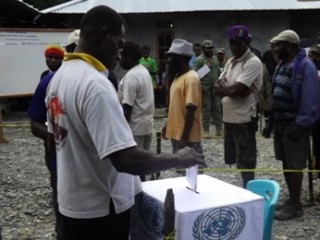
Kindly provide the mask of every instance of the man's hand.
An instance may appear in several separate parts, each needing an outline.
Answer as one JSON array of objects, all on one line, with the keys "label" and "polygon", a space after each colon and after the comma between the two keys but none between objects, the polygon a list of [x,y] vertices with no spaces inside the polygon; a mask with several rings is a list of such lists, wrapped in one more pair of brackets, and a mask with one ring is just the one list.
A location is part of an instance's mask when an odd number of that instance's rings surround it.
[{"label": "man's hand", "polygon": [[168,138],[166,138],[166,125],[162,128],[161,133],[163,139],[168,140]]},{"label": "man's hand", "polygon": [[176,156],[177,154],[181,160],[178,165],[177,168],[188,168],[197,164],[203,165],[204,163],[205,165],[204,156],[205,155],[196,152],[193,148],[188,147],[184,147],[186,148],[181,149],[176,152]]},{"label": "man's hand", "polygon": [[220,79],[214,84],[213,89],[214,94],[222,98],[223,96],[224,98],[225,94],[223,94],[222,90],[221,85],[220,85],[223,80]]},{"label": "man's hand", "polygon": [[270,121],[266,121],[265,127],[263,128],[262,133],[261,133],[264,138],[270,138],[272,129],[273,127],[271,122]]},{"label": "man's hand", "polygon": [[251,90],[244,84],[239,82],[229,83],[225,80],[227,79],[219,79],[217,83],[214,86],[214,93],[221,97],[226,96],[228,96],[232,98],[239,97],[246,97],[250,95],[251,94]]}]

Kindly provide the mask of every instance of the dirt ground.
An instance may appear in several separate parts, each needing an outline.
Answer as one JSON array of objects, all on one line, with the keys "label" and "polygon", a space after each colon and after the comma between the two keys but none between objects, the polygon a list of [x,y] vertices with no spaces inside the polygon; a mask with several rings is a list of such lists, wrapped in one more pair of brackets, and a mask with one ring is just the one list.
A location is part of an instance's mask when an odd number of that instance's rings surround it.
[{"label": "dirt ground", "polygon": [[[15,112],[7,115],[3,115],[4,130],[5,136],[11,141],[7,144],[0,144],[0,225],[2,229],[2,238],[6,240],[51,240],[55,238],[54,229],[54,220],[50,197],[51,197],[51,192],[49,184],[49,173],[45,166],[43,145],[42,141],[33,136],[30,132],[29,121],[25,112]],[[274,221],[273,226],[273,240],[316,240],[320,239],[320,204],[314,201],[311,206],[305,207],[305,216],[301,218],[285,222]],[[203,139],[203,146],[206,158],[206,161],[209,167],[204,173],[238,186],[241,182],[238,172],[233,172],[224,164],[223,157],[223,137],[219,138],[207,139]],[[287,191],[283,179],[281,171],[281,164],[274,159],[273,144],[272,139],[264,139],[258,133],[257,137],[258,147],[258,167],[261,171],[256,173],[256,178],[269,178],[277,180],[281,187],[281,198],[286,197]],[[302,198],[304,205],[310,205],[309,199],[308,179],[305,173]],[[159,131],[164,124],[165,118],[160,117],[155,119],[155,125],[154,132]],[[162,139],[161,144],[161,152],[171,152],[170,142]],[[161,178],[177,177],[175,171],[166,171],[161,173]],[[314,197],[319,193],[319,183],[317,179],[313,180],[314,190]],[[156,140],[154,135],[151,151],[156,152]]]}]

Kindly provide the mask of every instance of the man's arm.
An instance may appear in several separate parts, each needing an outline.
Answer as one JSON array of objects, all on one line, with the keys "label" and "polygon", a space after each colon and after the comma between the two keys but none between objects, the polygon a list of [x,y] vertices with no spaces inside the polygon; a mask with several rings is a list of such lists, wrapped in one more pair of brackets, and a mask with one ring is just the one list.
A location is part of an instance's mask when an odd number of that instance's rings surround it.
[{"label": "man's arm", "polygon": [[311,127],[320,117],[320,82],[318,79],[318,74],[316,68],[314,64],[308,61],[305,65],[305,68],[303,73],[304,77],[302,87],[298,92],[300,91],[300,94],[296,94],[299,107],[299,112],[297,116],[295,121],[297,124],[307,128]]},{"label": "man's arm", "polygon": [[50,154],[55,154],[56,150],[55,146],[55,142],[54,135],[53,134],[48,132],[47,135],[47,147]]},{"label": "man's arm", "polygon": [[[262,65],[260,61],[250,60],[248,60],[244,65],[241,72],[234,83],[229,83],[227,82],[225,77],[227,72],[229,68],[226,68],[224,73],[223,74],[222,73],[218,82],[214,87],[216,93],[220,96],[228,96],[232,98],[237,97],[246,97],[250,95],[251,93],[251,89],[247,86],[251,86],[254,81],[261,75],[261,80],[262,78]],[[231,60],[227,62],[226,66],[230,64],[232,64]]]},{"label": "man's arm", "polygon": [[229,84],[224,80],[220,79],[218,82],[215,86],[214,88],[216,93],[220,96],[228,96],[232,98],[240,96],[244,97],[248,96],[251,92],[251,90],[244,84],[239,82],[235,82],[231,84]]},{"label": "man's arm", "polygon": [[158,71],[156,61],[154,59],[150,58],[151,59],[150,64],[150,71],[149,71],[151,75],[156,75]]},{"label": "man's arm", "polygon": [[157,154],[147,151],[139,149],[135,146],[113,153],[108,156],[111,160],[115,168],[120,172],[124,172],[135,175],[145,175],[154,173],[166,170],[173,168],[187,168],[193,166],[197,164],[204,164],[204,155],[198,153],[193,149],[188,147],[178,150],[176,154]]},{"label": "man's arm", "polygon": [[132,110],[132,106],[131,106],[127,104],[123,104],[124,115],[128,123],[130,121]]},{"label": "man's arm", "polygon": [[49,83],[54,75],[53,73],[52,73],[42,78],[36,89],[32,98],[32,100],[28,113],[29,118],[30,117],[31,121],[30,123],[31,127],[31,131],[33,135],[44,140],[48,139],[47,138],[47,126],[45,125],[47,113],[47,109],[45,103],[45,99],[47,87]]},{"label": "man's arm", "polygon": [[185,116],[184,127],[182,135],[180,141],[185,142],[189,142],[189,136],[193,125],[195,109],[196,111],[197,107],[193,105],[189,105],[187,106],[186,107],[186,112]]},{"label": "man's arm", "polygon": [[43,139],[41,140],[46,140],[47,138],[47,126],[44,124],[40,122],[33,120],[31,120],[31,131],[33,135],[37,137]]}]

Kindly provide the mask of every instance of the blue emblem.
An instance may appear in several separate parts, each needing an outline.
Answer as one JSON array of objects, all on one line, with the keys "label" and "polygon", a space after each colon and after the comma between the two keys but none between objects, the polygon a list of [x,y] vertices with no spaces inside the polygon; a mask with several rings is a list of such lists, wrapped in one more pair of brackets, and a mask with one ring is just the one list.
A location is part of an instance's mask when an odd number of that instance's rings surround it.
[{"label": "blue emblem", "polygon": [[159,237],[162,238],[163,236],[162,231],[164,224],[164,209],[163,207],[158,201],[151,197],[145,194],[144,193],[142,199],[140,202],[141,205],[139,206],[140,212],[141,210],[140,215],[145,226],[148,230],[154,234],[155,234],[155,237]]},{"label": "blue emblem", "polygon": [[223,208],[218,208],[211,211],[200,214],[195,220],[193,226],[193,236],[195,240],[232,240],[237,238],[243,230],[246,222],[246,217],[245,212],[242,208],[238,207],[221,207]]}]

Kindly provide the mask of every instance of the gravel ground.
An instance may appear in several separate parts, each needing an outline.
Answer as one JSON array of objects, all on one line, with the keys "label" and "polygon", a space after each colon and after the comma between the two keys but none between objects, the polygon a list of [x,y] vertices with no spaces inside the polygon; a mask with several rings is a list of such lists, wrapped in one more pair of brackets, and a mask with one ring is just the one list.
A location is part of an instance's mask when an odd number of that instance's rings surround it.
[{"label": "gravel ground", "polygon": [[[29,126],[29,122],[25,112],[17,112],[2,116],[6,125],[4,129],[5,135],[10,141],[9,144],[0,144],[0,225],[2,229],[2,238],[6,240],[49,240],[54,239],[54,218],[50,200],[51,192],[49,184],[49,174],[45,166],[43,153],[44,153],[42,141],[31,135]],[[285,222],[274,221],[273,230],[273,240],[316,240],[320,239],[320,205],[316,202],[310,204],[309,200],[308,179],[305,173],[302,197],[304,205],[312,205],[305,207],[305,216],[301,218]],[[241,185],[240,173],[227,171],[228,167],[224,164],[223,157],[223,138],[215,138],[213,139],[203,139],[203,145],[207,163],[210,169],[205,173],[212,176],[235,185]],[[273,144],[271,139],[264,139],[258,133],[258,169],[264,169],[281,170],[281,164],[274,159]],[[286,197],[287,193],[281,172],[271,172],[261,171],[256,174],[256,178],[272,178],[279,182],[281,189],[281,194],[280,199]],[[170,142],[162,139],[161,146],[161,152],[171,152]],[[164,124],[166,118],[156,118],[155,123],[155,132],[159,131]],[[161,178],[177,177],[175,171],[170,170],[161,173]],[[318,180],[314,180],[314,196],[318,195],[319,185]],[[154,135],[151,151],[156,152],[156,140]],[[157,117],[164,113],[158,109]]]}]

